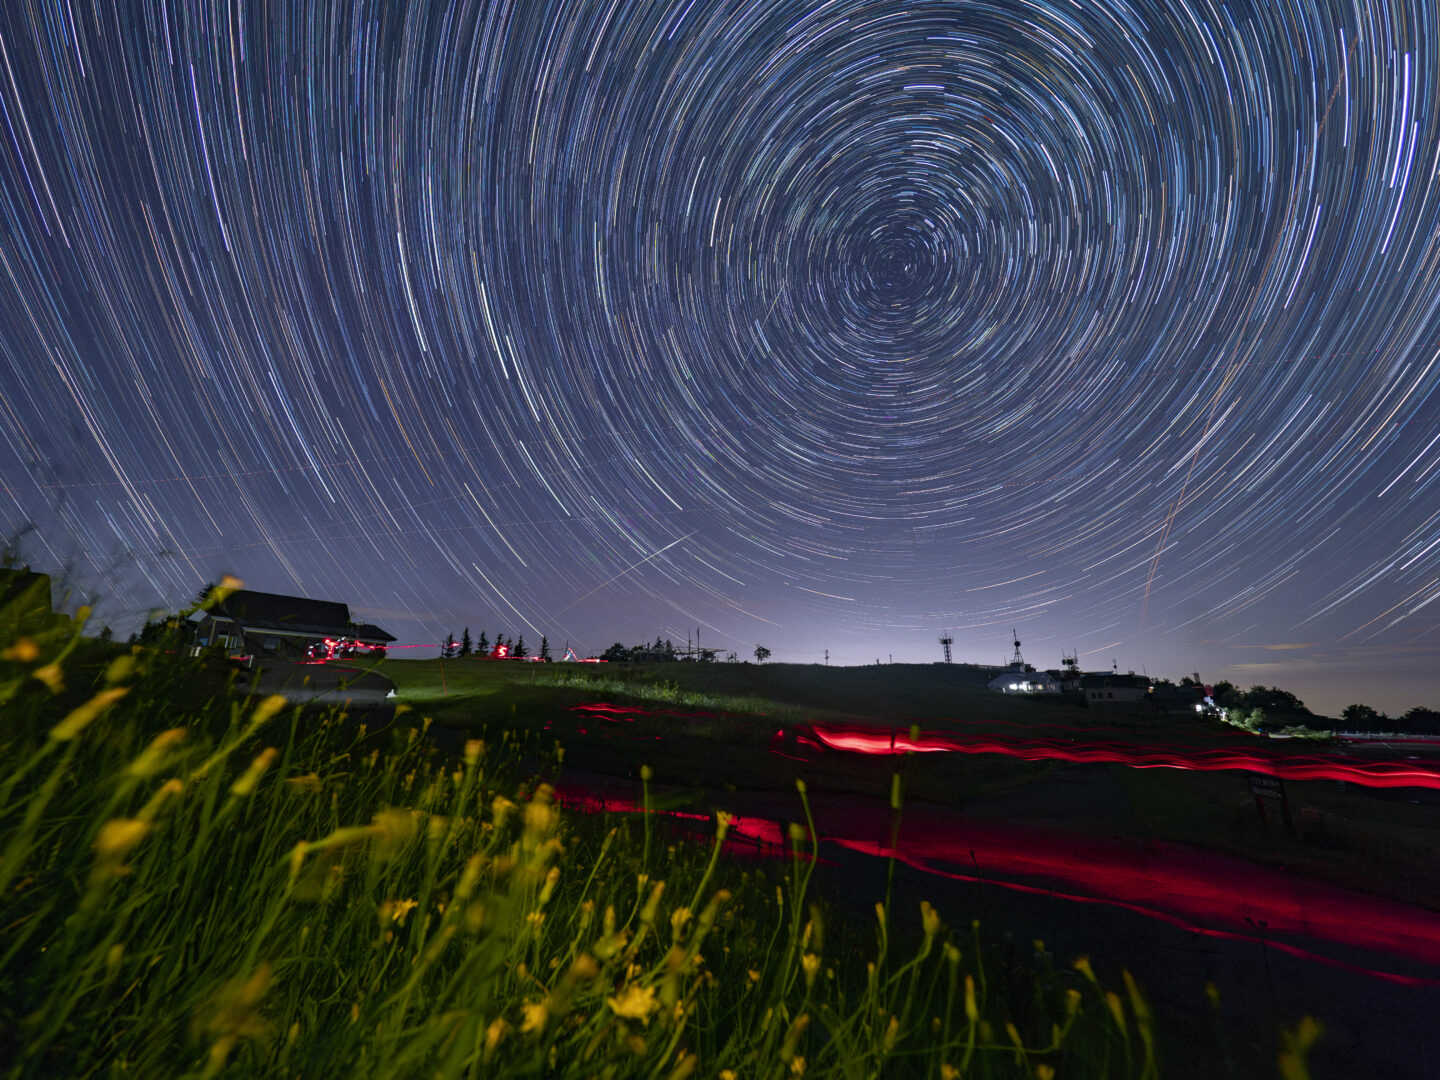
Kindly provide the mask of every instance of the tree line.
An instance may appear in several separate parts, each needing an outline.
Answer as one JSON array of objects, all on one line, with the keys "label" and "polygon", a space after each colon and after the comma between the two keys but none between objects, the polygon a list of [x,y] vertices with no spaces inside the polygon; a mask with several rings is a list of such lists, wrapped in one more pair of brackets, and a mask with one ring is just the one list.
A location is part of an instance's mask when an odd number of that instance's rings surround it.
[{"label": "tree line", "polygon": [[[684,648],[679,648],[670,640],[658,636],[653,643],[628,646],[616,641],[599,658],[608,662],[664,663],[675,662],[717,662],[720,651],[687,643]],[[758,644],[753,653],[757,663],[763,663],[771,654],[771,650]],[[737,652],[731,651],[725,657],[725,661],[731,663],[739,662]]]},{"label": "tree line", "polygon": [[[483,629],[477,641],[473,639],[467,625],[458,641],[451,632],[440,645],[440,658],[474,657],[501,659],[529,659],[531,651],[522,634],[517,637],[509,637],[497,632],[493,641]],[[547,636],[543,635],[535,659],[540,662],[550,662],[554,659],[551,654]]]},{"label": "tree line", "polygon": [[[1331,720],[1314,715],[1295,694],[1278,688],[1259,685],[1243,690],[1228,682],[1223,681],[1214,685],[1213,700],[1226,711],[1231,722],[1255,731],[1277,726],[1307,727],[1324,730],[1335,727]],[[1429,735],[1440,735],[1440,711],[1419,705],[1394,718],[1366,704],[1347,705],[1341,712],[1342,730],[1360,733],[1383,733]]]}]

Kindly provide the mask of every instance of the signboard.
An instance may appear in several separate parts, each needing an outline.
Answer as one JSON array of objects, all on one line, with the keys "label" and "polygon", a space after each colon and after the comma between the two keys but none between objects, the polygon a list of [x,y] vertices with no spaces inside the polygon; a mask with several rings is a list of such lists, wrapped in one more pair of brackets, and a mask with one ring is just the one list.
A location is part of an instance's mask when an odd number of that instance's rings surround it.
[{"label": "signboard", "polygon": [[1258,798],[1284,799],[1284,794],[1281,779],[1264,774],[1252,773],[1249,775],[1250,793]]},{"label": "signboard", "polygon": [[1266,822],[1265,804],[1267,800],[1278,801],[1286,828],[1290,833],[1298,838],[1298,832],[1295,827],[1284,786],[1280,778],[1260,773],[1248,773],[1250,792],[1254,798],[1262,823]]}]

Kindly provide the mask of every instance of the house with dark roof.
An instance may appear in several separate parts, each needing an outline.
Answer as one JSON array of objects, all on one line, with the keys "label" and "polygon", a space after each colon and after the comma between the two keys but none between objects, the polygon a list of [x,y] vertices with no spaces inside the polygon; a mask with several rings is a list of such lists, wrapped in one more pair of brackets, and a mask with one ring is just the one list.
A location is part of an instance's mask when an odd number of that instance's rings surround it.
[{"label": "house with dark roof", "polygon": [[195,645],[200,648],[213,647],[244,655],[298,659],[321,653],[332,656],[336,650],[327,647],[327,643],[359,642],[378,650],[396,639],[374,624],[353,622],[347,604],[239,589],[212,606],[196,611],[190,620],[195,623]]},{"label": "house with dark roof", "polygon": [[397,639],[373,623],[356,623],[352,628],[351,637],[360,644],[382,649]]}]

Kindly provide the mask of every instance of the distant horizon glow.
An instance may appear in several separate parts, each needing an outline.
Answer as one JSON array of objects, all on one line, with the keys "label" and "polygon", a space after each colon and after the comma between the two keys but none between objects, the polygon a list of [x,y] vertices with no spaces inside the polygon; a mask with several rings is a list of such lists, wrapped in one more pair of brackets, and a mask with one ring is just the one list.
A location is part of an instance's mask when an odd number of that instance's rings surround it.
[{"label": "distant horizon glow", "polygon": [[23,560],[62,579],[121,634],[229,572],[255,590],[337,600],[407,643],[496,630],[588,654],[661,636],[796,663],[937,662],[946,631],[958,660],[1008,659],[1012,630],[1041,670],[1077,653],[1083,666],[1284,687],[1325,715],[1358,701],[1393,714],[1440,700],[1440,337],[1440,7],[1426,0],[1181,1],[752,0],[546,0],[498,5],[482,0],[287,0],[252,11],[191,1],[3,6],[0,114],[0,525]]}]

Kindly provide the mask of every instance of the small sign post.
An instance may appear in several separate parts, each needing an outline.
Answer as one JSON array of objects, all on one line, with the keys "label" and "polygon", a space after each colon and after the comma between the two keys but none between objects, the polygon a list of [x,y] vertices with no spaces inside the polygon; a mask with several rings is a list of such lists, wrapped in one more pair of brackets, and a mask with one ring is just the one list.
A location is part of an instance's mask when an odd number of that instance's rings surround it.
[{"label": "small sign post", "polygon": [[1263,823],[1268,824],[1265,806],[1267,800],[1279,801],[1285,826],[1292,836],[1297,834],[1283,782],[1279,777],[1258,773],[1249,773],[1250,792],[1255,798],[1257,810]]}]

